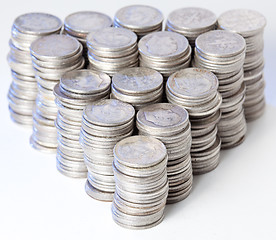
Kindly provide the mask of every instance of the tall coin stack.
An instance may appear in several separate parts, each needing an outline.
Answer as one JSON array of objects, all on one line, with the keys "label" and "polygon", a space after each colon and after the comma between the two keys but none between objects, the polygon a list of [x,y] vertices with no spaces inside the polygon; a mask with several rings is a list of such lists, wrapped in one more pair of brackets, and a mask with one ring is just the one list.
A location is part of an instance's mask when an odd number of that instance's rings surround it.
[{"label": "tall coin stack", "polygon": [[144,5],[130,5],[132,6],[127,6],[120,9],[116,12],[114,19],[114,26],[116,27],[125,28],[130,30],[137,34],[137,35],[139,39],[149,33],[158,31],[162,31],[162,27],[163,17],[162,13],[157,9],[153,7]]},{"label": "tall coin stack", "polygon": [[25,125],[32,125],[32,114],[37,94],[37,85],[35,77],[35,73],[32,66],[32,61],[30,53],[30,44],[39,37],[60,32],[62,25],[62,21],[58,18],[52,15],[44,13],[27,13],[16,18],[11,29],[11,38],[9,42],[10,50],[7,59],[11,68],[12,78],[12,83],[9,89],[8,95],[9,105],[9,109],[11,117],[17,123]]},{"label": "tall coin stack", "polygon": [[131,31],[127,29],[110,27],[108,28],[104,28],[97,31],[91,33],[87,36],[88,58],[90,62],[88,68],[92,69],[107,73],[112,76],[118,71],[124,68],[129,67],[133,67],[138,66],[138,59],[137,38],[136,34]]},{"label": "tall coin stack", "polygon": [[163,91],[163,78],[161,74],[155,70],[147,68],[139,67],[135,67],[133,68],[127,68],[120,71],[115,74],[112,79],[112,84],[111,91],[112,89],[111,98],[117,99],[131,104],[137,110],[143,107],[150,104],[162,101]]},{"label": "tall coin stack", "polygon": [[221,93],[223,100],[221,106],[221,110],[222,114],[221,119],[218,125],[219,133],[222,142],[221,147],[225,149],[234,147],[240,144],[244,141],[247,127],[244,115],[243,105],[245,97],[245,85],[243,81],[243,66],[245,55],[245,50],[246,46],[244,38],[236,33],[220,30],[214,30],[200,35],[196,40],[196,44],[194,62],[194,66],[207,69],[215,73],[219,81],[219,92]]},{"label": "tall coin stack", "polygon": [[143,229],[152,227],[158,224],[163,220],[164,214],[164,210],[168,193],[168,184],[166,167],[168,158],[166,148],[162,142],[152,137],[146,136],[133,136],[124,139],[117,143],[114,148],[114,159],[113,166],[116,188],[112,205],[112,216],[115,222],[122,227],[134,229]]},{"label": "tall coin stack", "polygon": [[33,133],[30,139],[31,145],[36,149],[46,152],[56,152],[57,144],[57,131],[55,125],[55,121],[57,114],[57,109],[53,92],[55,85],[59,82],[61,77],[65,72],[83,68],[84,64],[84,60],[82,56],[82,45],[75,39],[69,36],[61,35],[51,35],[43,37],[36,40],[32,43],[30,48],[32,57],[32,62],[38,84],[38,92],[35,109],[33,115]]},{"label": "tall coin stack", "polygon": [[83,150],[79,142],[80,128],[81,130],[82,114],[84,109],[87,104],[100,99],[109,97],[111,79],[107,74],[95,72],[91,70],[74,70],[66,73],[61,77],[60,82],[55,86],[54,91],[56,98],[56,104],[58,109],[58,113],[56,121],[57,135],[58,144],[56,160],[57,160],[57,169],[63,174],[70,177],[87,178],[87,169],[84,160]]},{"label": "tall coin stack", "polygon": [[179,71],[171,75],[167,81],[166,90],[167,98],[169,102],[183,107],[188,111],[191,124],[191,130],[192,140],[191,153],[193,172],[195,174],[202,174],[210,171],[216,168],[219,163],[220,147],[221,143],[219,138],[217,135],[217,124],[220,119],[220,108],[222,100],[221,96],[218,91],[218,80],[215,74],[207,70],[195,68],[188,68]]},{"label": "tall coin stack", "polygon": [[86,60],[87,64],[88,64],[87,50],[86,41],[87,35],[91,32],[93,32],[103,28],[112,26],[112,19],[108,16],[105,14],[97,12],[91,11],[81,11],[70,14],[66,17],[64,21],[64,25],[63,34],[65,34],[74,37],[80,42],[82,43],[83,47],[83,55]]},{"label": "tall coin stack", "polygon": [[244,37],[246,44],[246,53],[244,65],[244,80],[246,87],[244,107],[245,116],[248,121],[256,119],[262,115],[265,109],[265,99],[264,94],[265,82],[263,74],[264,64],[264,59],[263,55],[264,43],[263,37],[264,29],[266,25],[266,20],[264,16],[257,12],[252,10],[240,9],[235,10],[231,10],[224,13],[218,18],[218,27],[222,29],[237,33]]},{"label": "tall coin stack", "polygon": [[174,72],[180,69],[189,67],[191,58],[191,48],[187,39],[183,36],[177,33],[165,31],[161,32],[157,32],[151,33],[143,37],[138,43],[139,53],[140,66],[146,67],[154,69],[158,71],[165,77],[167,77]]},{"label": "tall coin stack", "polygon": [[193,179],[190,151],[192,141],[191,134],[191,130],[188,113],[183,107],[168,103],[157,103],[145,107],[138,111],[136,119],[136,124],[140,135],[148,135],[157,138],[165,144],[168,154],[167,173],[169,184],[169,191],[167,199],[167,203],[174,203],[185,199],[191,191]]},{"label": "tall coin stack", "polygon": [[81,130],[80,135],[80,143],[84,152],[84,160],[88,170],[88,177],[85,188],[88,195],[95,199],[103,201],[112,201],[115,189],[115,182],[112,168],[113,156],[113,149],[116,143],[122,139],[131,135],[133,131],[135,111],[131,105],[114,99],[105,99],[90,104],[86,106],[83,113]]},{"label": "tall coin stack", "polygon": [[191,46],[193,49],[195,46],[195,39],[201,34],[207,32],[216,28],[216,23],[217,19],[214,13],[206,9],[194,7],[184,8],[178,9],[170,13],[167,20],[166,25],[166,30],[175,32],[179,33],[183,35],[188,39]]}]

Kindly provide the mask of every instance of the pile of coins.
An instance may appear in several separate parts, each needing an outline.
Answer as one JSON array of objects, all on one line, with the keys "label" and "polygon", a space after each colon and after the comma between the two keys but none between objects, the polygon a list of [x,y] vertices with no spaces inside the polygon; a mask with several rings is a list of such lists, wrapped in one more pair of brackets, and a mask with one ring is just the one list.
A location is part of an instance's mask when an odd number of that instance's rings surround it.
[{"label": "pile of coins", "polygon": [[163,220],[168,190],[168,184],[166,168],[168,158],[166,148],[162,142],[152,137],[144,136],[131,136],[133,137],[126,138],[117,143],[114,148],[114,158],[113,167],[116,186],[116,190],[114,195],[114,199],[112,203],[112,215],[115,222],[121,226],[133,229],[143,229],[152,227],[158,224]]},{"label": "pile of coins", "polygon": [[95,199],[103,201],[112,201],[115,188],[115,182],[112,168],[113,156],[113,148],[117,142],[131,135],[133,131],[135,111],[131,105],[114,99],[105,99],[90,104],[86,106],[83,113],[80,136],[80,143],[84,152],[84,160],[88,170],[88,179],[86,183],[86,191],[88,195]]},{"label": "pile of coins", "polygon": [[9,42],[10,50],[7,59],[11,68],[12,78],[12,83],[9,89],[8,95],[9,105],[9,109],[12,120],[20,124],[27,125],[32,125],[33,122],[32,117],[33,108],[35,104],[35,100],[37,95],[37,85],[34,71],[32,65],[32,61],[30,53],[30,46],[33,41],[42,36],[58,33],[60,32],[62,25],[62,21],[58,18],[52,15],[44,13],[27,13],[16,18],[11,29],[11,38]]},{"label": "pile of coins", "polygon": [[146,135],[154,137],[158,139],[164,143],[166,147],[168,155],[167,173],[169,184],[169,191],[167,199],[167,203],[174,203],[183,200],[190,194],[193,180],[190,150],[192,141],[191,134],[191,130],[188,113],[183,107],[168,103],[157,103],[143,108],[138,111],[136,119],[137,119],[136,124],[140,135]]},{"label": "pile of coins", "polygon": [[221,147],[225,149],[237,146],[244,141],[247,127],[244,115],[243,106],[245,95],[245,85],[243,82],[243,66],[245,55],[245,50],[246,46],[245,41],[239,34],[221,30],[214,30],[200,35],[196,40],[196,44],[194,62],[194,66],[204,68],[209,70],[216,74],[216,75],[219,80],[219,91],[221,94],[223,99],[221,107],[222,116],[218,126],[220,136],[222,143]]},{"label": "pile of coins", "polygon": [[219,163],[220,147],[220,141],[217,135],[217,123],[219,122],[221,114],[219,109],[221,105],[222,99],[218,91],[218,80],[215,74],[207,70],[195,68],[186,68],[188,69],[181,70],[171,75],[167,81],[166,90],[167,99],[171,103],[179,105],[185,108],[189,113],[191,125],[192,144],[191,149],[191,156],[192,160],[193,174],[202,174],[210,171],[216,168]]},{"label": "pile of coins", "polygon": [[30,48],[32,57],[32,62],[38,84],[38,92],[35,109],[33,115],[33,133],[30,140],[31,145],[36,149],[46,152],[56,152],[57,144],[57,131],[55,125],[55,121],[57,114],[57,109],[53,92],[55,85],[59,82],[62,75],[67,72],[76,69],[81,69],[84,65],[84,60],[82,56],[82,45],[74,38],[64,35],[51,35],[43,37],[36,40],[32,43]]},{"label": "pile of coins", "polygon": [[151,32],[162,31],[162,27],[163,17],[162,13],[157,9],[153,7],[144,5],[130,5],[132,6],[127,6],[120,9],[116,12],[114,19],[114,26],[116,27],[125,28],[130,30],[137,34],[138,38],[140,38]]},{"label": "pile of coins", "polygon": [[222,29],[237,33],[244,37],[246,44],[246,54],[244,64],[243,66],[244,70],[244,80],[246,87],[245,95],[244,108],[245,116],[248,121],[257,119],[263,114],[265,107],[265,100],[264,93],[265,83],[263,75],[264,62],[263,53],[264,46],[263,35],[264,29],[266,25],[266,20],[264,16],[257,12],[252,10],[239,9],[235,10],[231,10],[224,13],[218,18],[218,27]]},{"label": "pile of coins", "polygon": [[138,46],[140,55],[139,58],[140,62],[140,66],[148,67],[154,69],[158,71],[165,77],[167,77],[176,71],[185,68],[189,67],[191,58],[191,48],[187,39],[183,35],[172,32],[164,31],[162,32],[157,32],[151,33],[145,36],[139,41]]},{"label": "pile of coins", "polygon": [[95,72],[91,70],[75,70],[65,73],[61,78],[60,83],[55,86],[54,91],[54,95],[57,97],[55,101],[58,109],[58,115],[55,123],[57,130],[57,136],[58,144],[56,160],[57,162],[57,169],[63,174],[70,177],[87,178],[87,169],[83,159],[84,159],[82,147],[80,146],[79,139],[83,111],[86,105],[92,102],[100,99],[109,97],[111,79],[107,74]]},{"label": "pile of coins", "polygon": [[112,80],[112,84],[111,91],[112,89],[111,98],[117,99],[131,104],[137,110],[143,107],[150,104],[162,101],[163,91],[163,78],[161,74],[155,70],[147,68],[139,67],[135,67],[133,68],[127,68],[118,72],[113,76]]},{"label": "pile of coins", "polygon": [[136,34],[131,31],[127,29],[110,27],[108,28],[104,28],[90,33],[87,37],[88,56],[89,62],[89,68],[92,69],[107,73],[112,76],[113,75],[120,70],[127,67],[133,67],[138,66],[138,59],[137,38]]},{"label": "pile of coins", "polygon": [[184,8],[178,9],[170,13],[167,20],[166,25],[166,30],[176,32],[181,34],[185,36],[189,41],[189,42],[193,49],[195,45],[195,40],[200,34],[216,29],[216,23],[217,19],[215,14],[209,10],[201,8],[193,7]]}]

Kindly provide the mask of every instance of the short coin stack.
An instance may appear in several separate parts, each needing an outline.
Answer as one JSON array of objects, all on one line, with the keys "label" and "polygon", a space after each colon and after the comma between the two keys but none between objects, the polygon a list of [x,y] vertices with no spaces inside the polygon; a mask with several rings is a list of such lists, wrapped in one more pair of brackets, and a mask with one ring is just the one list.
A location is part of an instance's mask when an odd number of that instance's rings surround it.
[{"label": "short coin stack", "polygon": [[152,137],[144,136],[131,136],[133,137],[126,138],[117,143],[114,148],[114,159],[113,166],[116,188],[112,205],[112,215],[115,222],[121,226],[133,229],[143,229],[152,227],[160,223],[164,216],[164,211],[168,190],[168,184],[166,167],[168,158],[166,148],[162,142]]},{"label": "short coin stack", "polygon": [[152,103],[161,102],[163,94],[163,78],[161,74],[155,70],[147,68],[139,67],[132,68],[127,68],[120,71],[115,74],[112,79],[112,89],[111,98],[117,99],[131,104],[138,110],[143,107],[147,105]]},{"label": "short coin stack", "polygon": [[32,125],[32,113],[37,93],[37,85],[35,77],[35,73],[32,66],[32,61],[30,53],[30,44],[39,37],[60,32],[62,25],[62,21],[58,18],[52,15],[44,13],[27,13],[16,18],[11,29],[11,38],[9,42],[10,47],[10,51],[8,55],[8,62],[11,68],[12,76],[13,80],[8,93],[9,107],[11,118],[17,123],[25,125]]},{"label": "short coin stack", "polygon": [[157,9],[153,7],[144,5],[130,5],[132,6],[127,6],[118,10],[115,15],[114,20],[114,26],[117,27],[125,28],[130,30],[137,34],[138,38],[140,38],[149,33],[158,31],[162,31],[162,27],[163,17],[162,13]]},{"label": "short coin stack", "polygon": [[263,75],[264,62],[263,53],[264,46],[263,35],[264,29],[266,25],[266,20],[264,16],[257,12],[252,10],[240,9],[232,10],[223,13],[218,19],[218,27],[222,29],[237,33],[244,37],[246,44],[246,53],[244,65],[244,80],[246,87],[244,107],[245,116],[248,121],[257,119],[259,117],[263,114],[265,107],[265,102],[264,91],[265,83]]},{"label": "short coin stack", "polygon": [[65,72],[83,68],[84,64],[84,60],[82,56],[82,45],[75,39],[69,36],[61,35],[51,35],[43,37],[36,40],[32,43],[30,48],[37,81],[38,83],[38,92],[35,109],[33,115],[33,134],[30,140],[32,146],[36,149],[47,152],[56,152],[57,144],[57,131],[54,123],[57,115],[57,109],[53,92],[55,85],[59,82],[61,77]]},{"label": "short coin stack", "polygon": [[193,68],[186,68],[188,69],[181,70],[171,75],[167,81],[166,90],[167,98],[169,102],[183,107],[188,111],[191,124],[192,143],[191,150],[192,165],[194,174],[200,174],[208,172],[216,168],[219,163],[220,147],[220,141],[217,135],[217,124],[220,119],[220,108],[222,99],[217,90],[218,88],[218,78],[211,72],[203,69]]},{"label": "short coin stack", "polygon": [[218,126],[219,133],[222,143],[221,147],[226,149],[236,146],[243,142],[246,133],[247,127],[244,115],[243,105],[245,97],[245,85],[243,82],[243,66],[245,55],[245,40],[239,34],[221,30],[214,30],[200,35],[196,40],[195,56],[194,61],[194,66],[207,69],[215,73],[219,81],[219,91],[221,94],[223,99],[221,107],[222,116]]},{"label": "short coin stack", "polygon": [[157,32],[151,33],[145,36],[140,40],[138,44],[140,56],[139,57],[140,62],[140,66],[147,67],[154,69],[158,71],[165,77],[167,77],[174,72],[180,69],[186,68],[189,66],[191,58],[191,48],[188,41],[185,37],[180,34],[172,32],[164,31],[162,32]]},{"label": "short coin stack", "polygon": [[90,63],[88,67],[92,69],[107,73],[112,76],[118,71],[124,68],[129,67],[133,67],[138,66],[138,59],[137,40],[137,35],[128,29],[108,27],[110,28],[104,28],[97,31],[91,33],[87,36],[88,58]]},{"label": "short coin stack", "polygon": [[145,107],[138,111],[136,119],[137,119],[136,124],[140,135],[148,135],[157,138],[165,144],[168,154],[167,172],[169,183],[169,191],[167,199],[167,203],[174,203],[185,199],[189,194],[191,190],[193,180],[191,159],[190,152],[191,144],[192,140],[191,135],[191,130],[188,113],[184,108],[170,103],[157,103]]},{"label": "short coin stack", "polygon": [[184,8],[178,9],[170,13],[167,20],[166,25],[166,30],[175,32],[179,33],[183,35],[188,39],[190,44],[193,49],[195,45],[195,39],[201,34],[207,32],[216,28],[216,23],[217,19],[215,14],[209,10],[201,8],[193,7]]},{"label": "short coin stack", "polygon": [[55,124],[57,129],[58,137],[57,136],[58,143],[57,154],[56,158],[57,162],[57,169],[63,174],[70,177],[87,178],[87,169],[84,160],[83,151],[79,141],[83,110],[87,104],[100,99],[109,97],[111,79],[107,74],[95,72],[91,70],[74,70],[66,73],[60,78],[60,83],[55,86],[54,91],[56,98],[56,103],[58,110],[57,118]]},{"label": "short coin stack", "polygon": [[86,191],[88,195],[95,199],[103,201],[112,201],[115,188],[114,176],[112,168],[113,156],[113,148],[118,141],[131,135],[133,131],[135,110],[131,105],[114,99],[105,99],[90,104],[85,107],[83,114],[81,131],[80,136],[80,143],[84,152],[84,160],[87,166],[88,172],[88,179],[86,183]]}]

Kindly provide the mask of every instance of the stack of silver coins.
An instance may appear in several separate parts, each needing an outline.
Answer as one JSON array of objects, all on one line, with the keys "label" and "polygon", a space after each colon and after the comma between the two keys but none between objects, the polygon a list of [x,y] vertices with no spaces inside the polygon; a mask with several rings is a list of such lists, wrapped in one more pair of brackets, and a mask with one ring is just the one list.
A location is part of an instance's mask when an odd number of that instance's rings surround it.
[{"label": "stack of silver coins", "polygon": [[138,46],[140,55],[139,58],[140,62],[140,66],[147,67],[154,69],[158,71],[165,77],[167,77],[174,72],[180,69],[189,67],[191,58],[191,48],[187,39],[183,35],[172,32],[164,31],[162,32],[157,32],[151,33],[145,36],[139,41]]},{"label": "stack of silver coins", "polygon": [[118,72],[113,76],[112,81],[111,94],[111,98],[117,99],[131,104],[137,110],[147,105],[158,102],[162,102],[163,90],[163,78],[161,74],[155,70],[147,68],[139,67],[135,67],[133,68],[127,68]]},{"label": "stack of silver coins", "polygon": [[220,136],[222,143],[221,147],[225,149],[237,146],[244,141],[247,127],[244,115],[243,105],[245,97],[245,85],[243,81],[243,65],[245,57],[245,50],[246,46],[244,38],[236,33],[220,30],[214,30],[200,35],[196,40],[196,44],[194,62],[194,66],[207,69],[215,73],[219,81],[219,91],[221,94],[223,99],[221,107],[222,116],[218,126]]},{"label": "stack of silver coins", "polygon": [[220,147],[221,143],[219,138],[217,135],[217,124],[220,119],[220,108],[222,100],[221,96],[218,91],[218,86],[219,84],[216,75],[209,71],[203,69],[193,68],[188,68],[179,71],[171,75],[167,81],[166,90],[167,98],[169,102],[183,107],[188,111],[191,124],[191,130],[192,140],[191,153],[193,172],[195,174],[202,174],[210,171],[216,168],[219,163]]},{"label": "stack of silver coins", "polygon": [[35,109],[33,113],[33,133],[30,139],[31,145],[36,149],[46,152],[56,152],[57,144],[57,131],[55,125],[55,121],[57,114],[57,109],[53,92],[55,85],[59,82],[61,77],[65,72],[83,68],[84,64],[84,60],[82,56],[82,45],[75,39],[69,36],[61,35],[51,35],[43,37],[36,40],[32,43],[30,48],[32,57],[32,62],[38,84],[38,92]]},{"label": "stack of silver coins", "polygon": [[115,182],[112,168],[113,156],[113,148],[118,141],[131,135],[133,131],[135,111],[131,105],[114,99],[105,99],[90,104],[86,106],[83,113],[80,136],[80,143],[84,152],[84,160],[88,170],[88,177],[85,188],[88,195],[95,199],[103,201],[112,201],[115,188]]},{"label": "stack of silver coins", "polygon": [[32,66],[32,61],[30,53],[30,46],[33,41],[42,36],[58,33],[60,32],[62,25],[62,21],[58,18],[52,15],[44,13],[27,13],[16,18],[11,29],[11,38],[9,42],[10,50],[7,59],[11,68],[12,78],[12,83],[8,92],[9,108],[12,120],[20,124],[27,125],[32,125],[32,114],[37,94],[37,85],[35,77],[35,73]]},{"label": "stack of silver coins", "polygon": [[157,103],[145,107],[138,111],[136,119],[137,119],[136,124],[140,135],[148,135],[157,138],[165,144],[168,154],[167,173],[169,184],[169,191],[167,199],[167,203],[174,203],[183,200],[190,194],[193,180],[190,150],[192,141],[191,134],[191,130],[188,113],[183,107],[168,103]]},{"label": "stack of silver coins", "polygon": [[218,27],[222,29],[237,33],[244,37],[246,44],[246,53],[244,65],[244,81],[246,86],[245,101],[243,105],[244,107],[245,116],[248,121],[257,119],[263,114],[265,107],[265,100],[264,93],[265,83],[263,74],[264,64],[264,59],[263,54],[264,44],[263,37],[264,29],[266,25],[266,20],[264,16],[257,12],[252,10],[240,9],[235,10],[231,10],[224,13],[218,18]]},{"label": "stack of silver coins", "polygon": [[70,177],[87,178],[87,169],[84,160],[83,151],[79,142],[80,128],[81,130],[82,114],[84,109],[87,104],[100,99],[109,97],[111,79],[107,74],[95,72],[91,70],[74,70],[66,73],[61,77],[60,82],[54,87],[54,94],[56,97],[56,103],[58,110],[57,118],[55,123],[57,130],[57,136],[58,143],[56,161],[57,159],[57,169],[63,174]]},{"label": "stack of silver coins", "polygon": [[130,5],[132,6],[127,6],[120,9],[116,12],[114,19],[114,26],[116,27],[125,28],[130,30],[137,34],[138,38],[140,38],[151,32],[162,31],[162,27],[163,17],[162,13],[157,9],[153,7],[144,5]]},{"label": "stack of silver coins", "polygon": [[112,217],[117,224],[123,227],[133,229],[143,229],[152,227],[158,224],[163,220],[164,214],[164,210],[168,193],[168,183],[166,167],[168,158],[166,148],[162,142],[152,137],[146,136],[131,136],[133,137],[126,138],[117,143],[114,148],[114,157],[113,166],[116,188],[112,205]]},{"label": "stack of silver coins", "polygon": [[200,34],[216,29],[216,23],[217,19],[215,14],[209,10],[201,8],[193,7],[188,7],[179,9],[178,9],[170,13],[167,19],[166,26],[166,30],[176,32],[181,34],[185,36],[189,41],[189,42],[193,49],[195,45],[195,40]]},{"label": "stack of silver coins", "polygon": [[91,11],[81,11],[70,14],[66,17],[64,21],[64,25],[63,34],[65,34],[74,37],[83,44],[83,55],[87,62],[88,65],[88,61],[87,52],[88,50],[86,45],[86,41],[87,35],[91,32],[93,32],[106,27],[111,27],[112,25],[112,19],[108,16],[105,14],[97,12]]},{"label": "stack of silver coins", "polygon": [[131,31],[127,29],[110,27],[108,28],[104,28],[97,31],[91,33],[87,36],[88,58],[90,62],[88,68],[104,72],[112,76],[118,71],[124,68],[129,67],[133,67],[138,66],[138,57],[137,38],[136,34]]}]

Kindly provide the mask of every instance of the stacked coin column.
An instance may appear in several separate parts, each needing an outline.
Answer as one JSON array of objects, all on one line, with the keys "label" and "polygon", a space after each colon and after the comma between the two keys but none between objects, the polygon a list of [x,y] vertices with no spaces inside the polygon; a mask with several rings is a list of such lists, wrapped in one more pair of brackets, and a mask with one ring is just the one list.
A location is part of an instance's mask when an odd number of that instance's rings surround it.
[{"label": "stacked coin column", "polygon": [[191,134],[191,130],[188,113],[184,108],[170,103],[159,103],[144,107],[137,112],[136,123],[140,135],[150,135],[162,141],[165,145],[168,153],[167,174],[169,182],[169,191],[167,199],[167,203],[174,203],[185,199],[190,193],[192,186],[193,178],[190,151],[192,141]]},{"label": "stacked coin column", "polygon": [[112,201],[115,188],[115,182],[112,168],[113,154],[113,148],[118,141],[131,135],[133,130],[135,111],[131,105],[114,99],[107,99],[105,100],[101,100],[90,104],[86,106],[83,113],[81,130],[80,135],[80,143],[84,152],[84,160],[87,166],[88,172],[88,177],[85,188],[88,195],[95,199],[103,201]]},{"label": "stacked coin column", "polygon": [[246,119],[247,121],[254,120],[258,118],[263,114],[265,107],[265,100],[264,93],[265,83],[263,74],[264,64],[263,50],[264,48],[263,32],[266,25],[266,20],[264,16],[257,12],[252,10],[240,9],[235,10],[231,10],[224,13],[218,18],[218,27],[222,29],[237,33],[244,37],[246,44],[246,52],[245,61],[243,66],[244,70],[244,80],[246,87],[245,97],[245,101],[243,105]]},{"label": "stacked coin column", "polygon": [[219,130],[219,135],[221,139],[222,143],[221,147],[225,149],[235,147],[244,141],[247,127],[244,115],[243,105],[245,97],[245,85],[243,81],[243,66],[245,55],[245,47],[246,49],[245,40],[240,35],[226,31],[220,30],[216,30],[205,33],[199,36],[196,40],[195,56],[194,61],[194,66],[207,69],[215,73],[219,81],[219,91],[221,94],[223,99],[221,107],[222,116],[218,126]]},{"label": "stacked coin column", "polygon": [[162,142],[152,137],[144,136],[133,136],[122,140],[115,145],[114,150],[114,157],[113,166],[116,188],[112,205],[112,216],[115,222],[122,227],[134,229],[143,229],[152,227],[160,223],[164,216],[164,210],[168,193],[168,184],[166,168],[168,158],[166,148]]},{"label": "stacked coin column", "polygon": [[8,95],[9,105],[9,109],[11,117],[17,123],[25,125],[32,125],[33,121],[32,118],[32,114],[37,94],[37,83],[35,77],[35,73],[32,66],[32,61],[30,53],[30,44],[39,37],[60,32],[62,25],[62,21],[58,18],[52,15],[44,13],[29,13],[20,16],[15,19],[11,31],[11,38],[9,42],[10,50],[7,59],[11,68],[12,78],[12,83],[9,89]]},{"label": "stacked coin column", "polygon": [[57,144],[57,131],[55,125],[55,121],[57,114],[57,109],[53,92],[55,85],[59,82],[61,77],[65,72],[83,68],[84,64],[84,60],[82,56],[82,45],[75,39],[71,37],[63,35],[49,35],[38,39],[33,42],[30,49],[31,51],[33,68],[35,69],[36,78],[38,83],[38,92],[35,109],[33,113],[33,133],[30,140],[31,145],[36,149],[46,152],[56,152]]},{"label": "stacked coin column", "polygon": [[210,171],[216,168],[219,163],[220,147],[221,143],[219,138],[217,135],[217,124],[220,119],[220,108],[222,99],[217,90],[218,88],[218,78],[211,72],[203,69],[193,68],[186,68],[188,69],[181,70],[171,75],[167,81],[166,90],[167,99],[171,103],[179,105],[185,108],[189,113],[191,125],[192,144],[191,149],[191,153],[193,172],[195,174],[202,174]]},{"label": "stacked coin column", "polygon": [[87,178],[87,169],[84,160],[83,151],[79,142],[79,138],[83,111],[86,105],[92,102],[100,99],[109,97],[111,79],[107,74],[95,72],[91,70],[75,70],[65,73],[61,78],[60,83],[55,86],[54,91],[56,98],[56,104],[58,109],[58,113],[56,121],[56,125],[58,136],[57,138],[58,142],[57,154],[56,158],[57,162],[57,168],[62,174],[71,177]]}]

